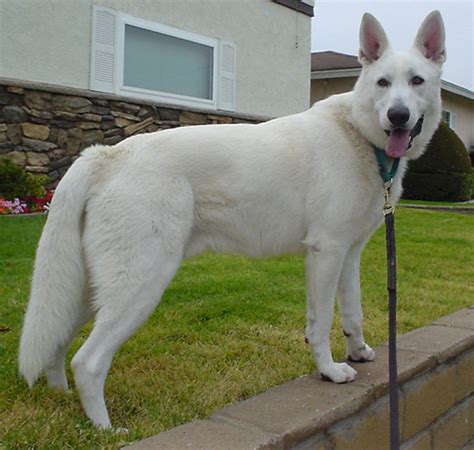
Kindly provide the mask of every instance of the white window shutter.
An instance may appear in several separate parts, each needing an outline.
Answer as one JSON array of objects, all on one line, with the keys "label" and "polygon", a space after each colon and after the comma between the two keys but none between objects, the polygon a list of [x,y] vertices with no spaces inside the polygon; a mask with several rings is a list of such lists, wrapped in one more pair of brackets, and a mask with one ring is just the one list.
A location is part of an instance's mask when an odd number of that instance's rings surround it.
[{"label": "white window shutter", "polygon": [[219,110],[234,111],[235,109],[235,95],[236,75],[236,47],[233,43],[225,41],[220,41],[219,46],[219,71],[218,94],[217,105]]},{"label": "white window shutter", "polygon": [[456,114],[451,112],[450,117],[450,128],[454,130],[455,130],[456,126]]},{"label": "white window shutter", "polygon": [[90,84],[90,89],[105,92],[114,92],[115,64],[116,59],[115,54],[116,28],[117,15],[114,10],[95,5],[93,8],[92,25],[91,65]]}]

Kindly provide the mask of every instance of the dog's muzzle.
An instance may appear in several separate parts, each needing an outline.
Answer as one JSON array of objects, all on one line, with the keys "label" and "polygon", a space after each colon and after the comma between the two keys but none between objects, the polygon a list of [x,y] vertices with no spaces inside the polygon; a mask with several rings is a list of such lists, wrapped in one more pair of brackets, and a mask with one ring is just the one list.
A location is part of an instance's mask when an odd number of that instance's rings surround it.
[{"label": "dog's muzzle", "polygon": [[418,120],[413,128],[410,130],[403,128],[396,128],[386,131],[388,137],[385,148],[386,155],[392,158],[400,158],[412,147],[414,138],[421,133],[424,119],[423,114]]},{"label": "dog's muzzle", "polygon": [[413,139],[421,133],[424,119],[424,115],[420,116],[420,117],[410,133],[410,139],[409,144],[407,150],[411,148],[413,143]]}]

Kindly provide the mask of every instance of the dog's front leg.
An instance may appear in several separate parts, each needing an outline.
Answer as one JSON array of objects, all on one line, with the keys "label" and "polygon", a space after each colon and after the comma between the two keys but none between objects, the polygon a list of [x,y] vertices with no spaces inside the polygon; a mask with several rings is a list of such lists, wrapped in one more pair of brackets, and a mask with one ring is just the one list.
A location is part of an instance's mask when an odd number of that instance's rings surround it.
[{"label": "dog's front leg", "polygon": [[346,253],[344,249],[338,246],[328,247],[329,248],[316,250],[309,249],[305,260],[306,268],[307,292],[307,322],[306,338],[312,349],[320,375],[322,379],[339,383],[349,382],[355,379],[357,372],[346,363],[337,363],[333,360],[330,348],[329,337],[333,318],[336,289]]},{"label": "dog's front leg", "polygon": [[343,325],[343,329],[346,339],[347,353],[348,360],[360,362],[372,361],[375,357],[375,353],[372,348],[365,343],[363,332],[363,318],[361,304],[360,279],[360,257],[363,245],[358,244],[350,249],[345,258],[338,284],[338,298]]}]

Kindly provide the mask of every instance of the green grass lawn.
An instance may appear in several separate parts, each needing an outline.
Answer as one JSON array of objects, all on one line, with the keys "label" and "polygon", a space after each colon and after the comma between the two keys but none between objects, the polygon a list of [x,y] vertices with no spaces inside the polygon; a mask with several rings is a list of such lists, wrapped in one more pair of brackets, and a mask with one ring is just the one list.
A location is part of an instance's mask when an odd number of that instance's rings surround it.
[{"label": "green grass lawn", "polygon": [[[308,347],[304,344],[305,304],[303,261],[302,257],[284,257],[265,260],[252,260],[234,256],[206,255],[185,262],[164,296],[162,304],[138,333],[123,346],[116,356],[106,384],[106,397],[113,425],[130,428],[129,435],[115,435],[109,432],[98,432],[89,423],[82,412],[76,391],[70,396],[48,391],[44,379],[30,391],[17,374],[17,350],[22,318],[26,305],[35,248],[45,217],[32,217],[0,217],[0,448],[117,448],[127,442],[151,435],[196,418],[203,418],[224,405],[250,396],[298,376],[314,372],[314,365]],[[474,293],[474,217],[465,215],[398,208],[397,214],[397,237],[399,289],[399,332],[406,332],[473,303]],[[364,250],[362,266],[362,287],[367,341],[374,347],[387,340],[387,306],[385,284],[385,247],[383,230],[379,230]],[[332,339],[335,358],[344,358],[344,343],[338,318],[334,325]],[[85,329],[73,346],[70,357],[84,340],[89,329]]]}]

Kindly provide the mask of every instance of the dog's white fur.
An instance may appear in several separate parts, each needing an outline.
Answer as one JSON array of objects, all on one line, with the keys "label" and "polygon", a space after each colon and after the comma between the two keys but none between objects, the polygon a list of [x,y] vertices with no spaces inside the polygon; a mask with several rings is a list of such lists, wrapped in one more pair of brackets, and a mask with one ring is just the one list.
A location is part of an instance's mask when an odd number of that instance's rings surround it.
[{"label": "dog's white fur", "polygon": [[[353,360],[372,360],[375,354],[363,339],[359,281],[359,259],[364,245],[382,221],[383,188],[372,144],[385,147],[388,109],[395,104],[404,104],[410,111],[409,127],[413,127],[420,116],[424,114],[423,132],[414,139],[413,146],[402,159],[392,190],[393,201],[398,200],[407,159],[419,157],[437,127],[440,117],[440,75],[444,54],[444,30],[440,14],[434,11],[424,20],[412,49],[403,52],[392,50],[379,23],[367,13],[362,19],[360,60],[364,68],[353,92],[322,100],[306,112],[255,125],[248,124],[188,127],[132,137],[112,147],[97,146],[86,150],[72,166],[57,188],[38,248],[29,303],[20,344],[20,370],[30,387],[45,370],[50,387],[68,389],[63,363],[71,341],[84,323],[95,316],[95,324],[90,336],[71,361],[75,380],[86,414],[101,429],[111,426],[103,395],[104,382],[116,349],[144,322],[156,306],[183,259],[209,249],[221,252],[236,252],[255,257],[292,253],[306,254],[308,321],[306,335],[321,374],[337,383],[355,380],[356,371],[347,364],[334,362],[330,352],[329,335],[337,292],[347,341],[347,353]],[[426,81],[414,87],[410,81],[415,74]],[[377,86],[380,76],[389,80],[390,87]]]}]

